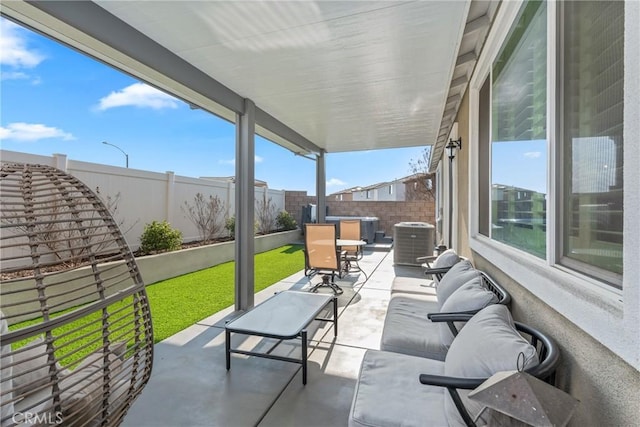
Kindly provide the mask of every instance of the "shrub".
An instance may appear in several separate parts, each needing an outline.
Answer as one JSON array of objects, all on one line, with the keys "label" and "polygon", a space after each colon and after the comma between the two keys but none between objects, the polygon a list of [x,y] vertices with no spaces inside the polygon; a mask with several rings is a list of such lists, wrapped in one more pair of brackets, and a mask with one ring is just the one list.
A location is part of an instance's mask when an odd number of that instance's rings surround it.
[{"label": "shrub", "polygon": [[256,205],[256,220],[258,224],[257,231],[263,234],[270,232],[273,227],[275,221],[277,208],[273,202],[271,198],[267,198],[264,194],[261,200],[257,200]]},{"label": "shrub", "polygon": [[[235,237],[235,216],[230,216],[232,217],[228,217],[225,221],[225,229],[227,229],[231,238]],[[259,225],[257,219],[254,223],[254,234],[256,234],[258,230]]]},{"label": "shrub", "polygon": [[297,228],[297,223],[293,216],[285,210],[283,210],[277,215],[276,220],[276,225],[279,230],[293,230]]},{"label": "shrub", "polygon": [[222,228],[220,217],[225,209],[225,203],[217,196],[209,195],[208,199],[201,193],[197,193],[194,199],[193,205],[185,201],[181,207],[193,224],[197,227],[201,240],[207,243],[215,238],[220,232]]},{"label": "shrub", "polygon": [[225,229],[227,229],[231,238],[235,236],[235,216],[231,216],[225,220]]},{"label": "shrub", "polygon": [[172,228],[170,224],[166,221],[159,222],[157,221],[153,221],[150,223],[145,225],[144,230],[140,239],[141,243],[140,250],[145,254],[161,252],[168,252],[180,249],[182,242],[182,234],[179,230]]}]

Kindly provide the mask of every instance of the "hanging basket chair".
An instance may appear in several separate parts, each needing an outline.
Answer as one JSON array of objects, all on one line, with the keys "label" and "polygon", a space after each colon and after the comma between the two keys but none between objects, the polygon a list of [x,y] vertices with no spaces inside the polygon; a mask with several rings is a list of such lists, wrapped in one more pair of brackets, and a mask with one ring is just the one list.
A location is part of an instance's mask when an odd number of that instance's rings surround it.
[{"label": "hanging basket chair", "polygon": [[107,207],[100,197],[75,177],[49,166],[15,163],[2,165],[0,175],[0,392],[1,426],[26,425],[105,426],[118,425],[150,377],[153,357],[153,338],[151,316],[144,284],[132,253]]}]

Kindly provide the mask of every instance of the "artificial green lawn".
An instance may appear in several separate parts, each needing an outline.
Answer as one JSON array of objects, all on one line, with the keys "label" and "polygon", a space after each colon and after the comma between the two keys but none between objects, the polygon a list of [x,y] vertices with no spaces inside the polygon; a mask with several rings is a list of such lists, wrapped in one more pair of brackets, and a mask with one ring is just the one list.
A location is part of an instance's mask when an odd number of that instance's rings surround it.
[{"label": "artificial green lawn", "polygon": [[[231,261],[209,268],[155,283],[146,287],[150,304],[153,323],[154,339],[156,343],[221,310],[234,304],[234,284],[235,262]],[[255,255],[255,293],[303,269],[304,265],[304,257],[301,245],[288,245]]]},{"label": "artificial green lawn", "polygon": [[[155,283],[146,287],[150,305],[153,325],[154,344],[235,303],[234,286],[235,262],[231,261],[198,271]],[[304,256],[301,245],[288,245],[255,255],[255,292],[262,290],[304,268]],[[68,356],[62,351],[57,356],[63,360],[65,365],[72,366],[88,354],[103,345],[100,330],[94,325],[101,322],[101,313],[93,313],[88,316],[53,330],[53,335],[59,338],[58,346],[64,342],[74,342],[73,347],[87,346],[83,350]],[[128,317],[122,318],[117,312],[133,302],[131,297],[111,305],[107,310],[116,317],[112,321],[125,323],[133,321]],[[11,330],[19,329],[40,322],[39,318],[12,325]],[[129,341],[133,332],[129,331],[113,341],[123,340]],[[14,344],[14,348],[18,348],[26,344],[28,340],[24,340]],[[51,316],[55,317],[73,309],[71,308]]]}]

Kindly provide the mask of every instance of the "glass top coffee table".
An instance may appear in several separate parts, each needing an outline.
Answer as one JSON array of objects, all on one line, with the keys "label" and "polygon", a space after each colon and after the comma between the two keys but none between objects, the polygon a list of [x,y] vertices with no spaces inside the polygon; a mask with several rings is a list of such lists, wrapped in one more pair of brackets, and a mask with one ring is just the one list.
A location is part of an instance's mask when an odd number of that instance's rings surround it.
[{"label": "glass top coffee table", "polygon": [[[307,350],[308,340],[306,327],[313,321],[318,320],[334,323],[334,337],[338,332],[337,297],[331,294],[320,294],[296,291],[284,291],[276,294],[225,325],[225,337],[226,369],[230,370],[231,353],[241,354],[301,364],[303,374],[302,379],[304,385],[307,381]],[[302,358],[300,359],[231,348],[231,332],[241,334],[287,340],[300,337],[302,345]],[[321,312],[333,302],[333,318],[324,318],[318,317]]]}]

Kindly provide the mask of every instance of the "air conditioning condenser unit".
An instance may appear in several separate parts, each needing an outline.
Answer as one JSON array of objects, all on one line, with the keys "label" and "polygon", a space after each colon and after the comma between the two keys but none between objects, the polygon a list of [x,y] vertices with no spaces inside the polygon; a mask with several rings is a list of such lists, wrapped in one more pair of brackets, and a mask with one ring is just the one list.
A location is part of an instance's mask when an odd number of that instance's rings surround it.
[{"label": "air conditioning condenser unit", "polygon": [[394,264],[405,265],[413,265],[418,266],[423,263],[417,262],[415,258],[433,255],[434,249],[434,237],[435,227],[431,224],[423,222],[402,222],[394,225]]}]

